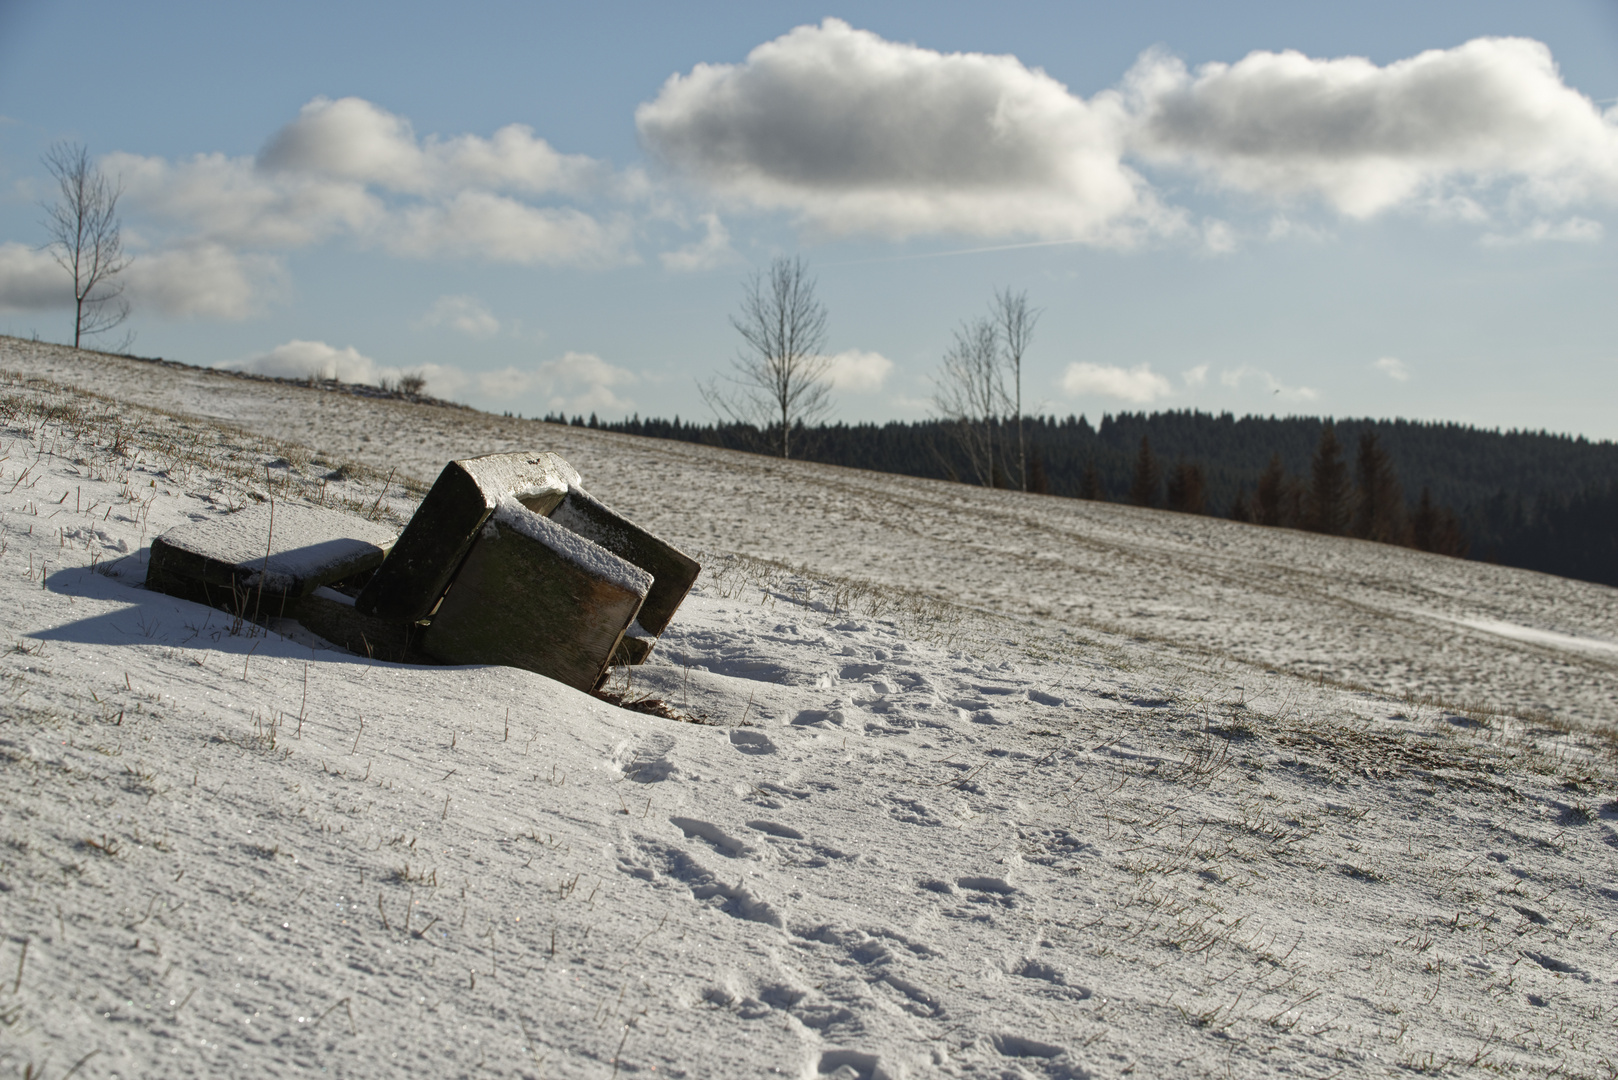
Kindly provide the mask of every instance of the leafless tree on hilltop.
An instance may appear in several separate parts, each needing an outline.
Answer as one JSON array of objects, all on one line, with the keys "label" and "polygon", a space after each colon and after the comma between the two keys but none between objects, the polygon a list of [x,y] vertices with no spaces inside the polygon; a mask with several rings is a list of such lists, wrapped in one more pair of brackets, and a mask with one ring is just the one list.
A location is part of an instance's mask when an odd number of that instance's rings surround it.
[{"label": "leafless tree on hilltop", "polygon": [[58,143],[44,156],[44,163],[59,185],[57,202],[45,206],[48,216],[44,223],[52,239],[46,247],[73,279],[75,302],[74,348],[79,348],[82,338],[109,331],[127,320],[131,307],[122,297],[123,284],[115,280],[132,262],[122,251],[117,205],[123,191],[120,183],[108,179],[89,159],[87,148],[79,144]]},{"label": "leafless tree on hilltop", "polygon": [[934,404],[944,419],[952,424],[958,441],[972,467],[978,483],[984,486],[997,486],[999,464],[996,455],[996,427],[1008,404],[997,327],[993,319],[986,317],[965,322],[955,330],[953,340],[943,359],[935,383]]},{"label": "leafless tree on hilltop", "polygon": [[780,456],[790,458],[792,429],[797,424],[811,425],[823,419],[831,408],[828,376],[831,360],[825,353],[827,312],[815,296],[815,284],[801,258],[777,257],[767,271],[756,271],[748,281],[739,313],[730,320],[746,343],[733,362],[733,374],[712,380],[699,388],[707,404],[730,422],[753,424],[773,437]]}]

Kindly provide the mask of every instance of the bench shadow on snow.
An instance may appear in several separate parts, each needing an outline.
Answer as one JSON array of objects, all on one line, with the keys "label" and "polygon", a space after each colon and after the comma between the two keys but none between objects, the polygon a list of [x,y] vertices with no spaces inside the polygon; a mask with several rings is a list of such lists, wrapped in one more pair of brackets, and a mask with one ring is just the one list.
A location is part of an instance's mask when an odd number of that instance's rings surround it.
[{"label": "bench shadow on snow", "polygon": [[149,590],[132,581],[144,578],[144,562],[137,562],[143,551],[93,570],[82,567],[50,571],[44,582],[47,591],[61,596],[124,604],[120,608],[28,634],[33,640],[103,646],[159,645],[175,649],[246,654],[252,652],[254,656],[434,670],[450,665],[398,664],[355,654],[335,646],[288,619],[277,629],[236,617],[222,610]]}]

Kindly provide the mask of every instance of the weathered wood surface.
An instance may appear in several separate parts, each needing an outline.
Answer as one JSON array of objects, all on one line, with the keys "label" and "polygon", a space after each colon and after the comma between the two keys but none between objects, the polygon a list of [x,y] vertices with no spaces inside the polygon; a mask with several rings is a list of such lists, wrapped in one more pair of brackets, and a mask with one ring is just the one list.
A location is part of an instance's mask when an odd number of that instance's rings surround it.
[{"label": "weathered wood surface", "polygon": [[363,614],[356,609],[351,598],[322,588],[299,600],[291,614],[301,625],[338,647],[358,655],[394,662],[431,663],[433,659],[423,651],[419,641],[424,628],[416,624]]},{"label": "weathered wood surface", "polygon": [[552,520],[653,575],[653,583],[637,619],[642,627],[653,639],[668,626],[700,572],[700,565],[692,558],[659,537],[623,517],[578,486],[573,486],[549,514]]},{"label": "weathered wood surface", "polygon": [[611,662],[615,665],[638,665],[645,662],[656,643],[656,639],[626,631],[620,640]]},{"label": "weathered wood surface", "polygon": [[[481,529],[421,642],[428,653],[444,662],[458,664],[502,664],[531,670],[586,692],[597,686],[628,627],[633,623],[651,584],[650,576],[608,552],[595,548],[583,559],[577,554],[585,541],[545,518],[533,513],[520,529],[493,519]],[[613,572],[601,573],[602,565],[612,565]]]},{"label": "weathered wood surface", "polygon": [[447,464],[394,546],[392,553],[360,594],[356,606],[361,613],[412,623],[430,616],[502,496],[512,496],[537,513],[548,513],[571,487],[580,483],[578,474],[559,456],[546,452],[491,454]]},{"label": "weathered wood surface", "polygon": [[171,529],[152,541],[146,581],[147,588],[214,606],[251,620],[292,614],[298,603],[317,587],[366,573],[381,565],[394,538],[392,529],[338,511],[295,504],[266,505]]}]

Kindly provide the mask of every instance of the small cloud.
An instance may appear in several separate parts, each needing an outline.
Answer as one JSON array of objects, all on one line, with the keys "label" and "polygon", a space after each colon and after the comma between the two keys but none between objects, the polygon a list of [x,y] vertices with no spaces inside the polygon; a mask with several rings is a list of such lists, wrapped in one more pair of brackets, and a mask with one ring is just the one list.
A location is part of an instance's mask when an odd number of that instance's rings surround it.
[{"label": "small cloud", "polygon": [[[285,273],[280,261],[273,256],[237,253],[220,244],[202,243],[137,254],[115,282],[128,287],[125,295],[139,314],[154,309],[161,315],[174,318],[198,317],[239,320],[258,314],[267,300],[275,299],[284,291]],[[13,242],[0,244],[0,311],[26,311],[71,308],[73,297],[71,278],[50,253]]]},{"label": "small cloud", "polygon": [[420,258],[465,257],[529,265],[613,265],[637,261],[630,247],[630,230],[623,219],[605,223],[572,207],[536,207],[508,197],[481,191],[463,191],[441,204],[423,205],[404,211],[384,241],[392,253]]},{"label": "small cloud", "polygon": [[1333,238],[1333,234],[1322,228],[1295,220],[1282,213],[1276,213],[1271,219],[1266,234],[1266,239],[1272,242],[1290,239],[1297,239],[1309,242],[1323,242]]},{"label": "small cloud", "polygon": [[307,378],[336,379],[342,382],[380,385],[382,381],[397,381],[402,374],[417,374],[426,380],[425,393],[439,397],[450,398],[466,385],[466,376],[460,369],[431,363],[408,369],[379,364],[351,346],[341,349],[319,341],[293,340],[268,351],[248,358],[218,363],[215,368],[248,372],[282,378],[302,379]]},{"label": "small cloud", "polygon": [[199,242],[184,246],[135,256],[126,272],[129,298],[138,310],[151,306],[166,317],[241,320],[260,314],[266,302],[280,298],[286,292],[286,271],[279,258],[262,254],[243,254],[217,243]]},{"label": "small cloud", "polygon": [[861,350],[847,350],[829,358],[825,379],[836,389],[854,393],[865,393],[879,390],[893,369],[893,362],[878,353]]},{"label": "small cloud", "polygon": [[1226,222],[1216,219],[1208,219],[1203,225],[1203,250],[1210,255],[1221,255],[1231,253],[1238,248],[1238,237],[1234,228]]},{"label": "small cloud", "polygon": [[295,339],[268,351],[245,359],[221,362],[213,366],[222,369],[248,372],[282,378],[300,379],[305,378],[336,379],[342,382],[375,384],[384,372],[392,370],[381,367],[375,360],[360,353],[351,346],[339,350],[325,342]]},{"label": "small cloud", "polygon": [[594,354],[569,352],[559,359],[544,361],[525,370],[511,365],[502,370],[478,374],[476,384],[481,397],[508,402],[516,398],[530,396],[537,390],[543,393],[542,408],[566,414],[581,414],[585,412],[628,412],[634,407],[633,402],[620,396],[616,389],[640,381],[634,373],[606,362]]},{"label": "small cloud", "polygon": [[668,270],[680,272],[691,272],[705,270],[737,261],[741,258],[731,245],[728,231],[715,212],[702,215],[706,233],[702,239],[673,251],[660,253],[659,258]]},{"label": "small cloud", "polygon": [[1200,364],[1182,373],[1182,378],[1188,387],[1200,387],[1206,383],[1209,368],[1209,364]]},{"label": "small cloud", "polygon": [[1274,396],[1286,401],[1308,402],[1316,400],[1319,396],[1316,390],[1306,387],[1287,387],[1270,373],[1247,365],[1233,369],[1228,369],[1220,373],[1220,384],[1234,389],[1255,382],[1259,383]]},{"label": "small cloud", "polygon": [[1395,381],[1400,382],[1407,382],[1411,376],[1406,364],[1398,358],[1392,357],[1383,357],[1375,361],[1373,367]]},{"label": "small cloud", "polygon": [[74,293],[70,277],[56,262],[50,253],[16,242],[0,243],[0,312],[21,312],[68,308],[73,308]]},{"label": "small cloud", "polygon": [[1538,219],[1526,228],[1514,234],[1487,233],[1478,241],[1482,246],[1495,248],[1512,247],[1542,242],[1597,243],[1604,236],[1604,227],[1600,222],[1580,217],[1573,217],[1557,223]]},{"label": "small cloud", "polygon": [[491,338],[501,330],[501,323],[479,299],[466,295],[445,295],[438,298],[416,325],[423,327],[449,327],[475,339]]},{"label": "small cloud", "polygon": [[1168,379],[1151,371],[1149,365],[1143,364],[1131,369],[1080,362],[1069,365],[1062,379],[1062,388],[1071,397],[1094,395],[1116,398],[1134,404],[1149,404],[1173,391]]}]

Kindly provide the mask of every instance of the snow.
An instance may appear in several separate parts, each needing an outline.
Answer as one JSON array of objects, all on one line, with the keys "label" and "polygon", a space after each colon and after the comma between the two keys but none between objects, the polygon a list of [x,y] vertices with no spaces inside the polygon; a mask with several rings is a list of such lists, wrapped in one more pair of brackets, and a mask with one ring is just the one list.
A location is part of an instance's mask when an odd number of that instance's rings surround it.
[{"label": "snow", "polygon": [[735,551],[828,575],[887,583],[1024,621],[1044,632],[1075,631],[1146,638],[1187,653],[1400,696],[1489,703],[1515,711],[1544,713],[1576,726],[1606,725],[1618,714],[1618,694],[1610,659],[1590,652],[1524,650],[1502,636],[1456,625],[1456,619],[1489,619],[1604,641],[1618,641],[1618,590],[1515,569],[1291,531],[1242,526],[1228,521],[1000,491],[720,451],[701,446],[240,379],[221,372],[154,365],[0,337],[0,368],[66,382],[147,406],[207,417],[235,428],[320,449],[328,458],[430,484],[448,460],[483,451],[553,450],[590,479],[591,494],[684,551]]},{"label": "snow", "polygon": [[[1601,1076],[1611,1067],[1618,980],[1618,793],[1613,736],[1618,670],[1601,650],[1547,647],[1447,621],[1486,618],[1583,639],[1617,641],[1614,589],[1329,538],[909,480],[247,382],[0,340],[0,364],[95,388],[109,399],[0,377],[0,821],[0,1071],[108,1075],[1038,1077],[1466,1074]],[[138,586],[151,535],[263,500],[321,502],[398,527],[445,459],[503,448],[557,449],[635,519],[703,554],[704,573],[647,665],[615,675],[614,691],[660,698],[701,725],[633,713],[515,669],[404,667],[335,652],[284,623],[285,637]],[[157,410],[208,410],[228,428]]]},{"label": "snow", "polygon": [[1606,641],[1555,632],[1492,619],[1473,619],[1469,620],[1458,620],[1462,625],[1521,641],[1565,649],[1586,650],[1618,654],[1618,642]]},{"label": "snow", "polygon": [[[569,463],[554,453],[542,452],[526,462],[531,468],[518,468],[512,460],[503,454],[495,456],[487,455],[459,460],[461,464],[479,485],[489,502],[489,509],[494,509],[500,493],[506,493],[523,502],[536,502],[548,508],[565,496],[570,488],[581,484],[580,476]],[[537,479],[532,469],[536,464],[542,471]]]},{"label": "snow", "polygon": [[502,496],[498,501],[492,520],[551,549],[598,578],[644,598],[653,581],[652,575],[559,524],[530,510],[512,496]]}]

